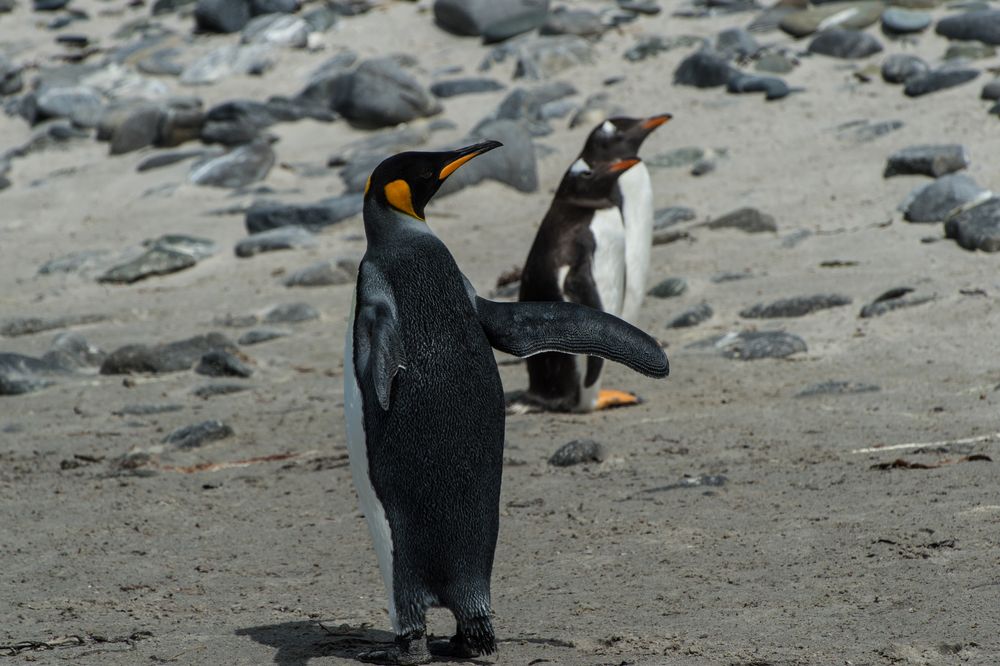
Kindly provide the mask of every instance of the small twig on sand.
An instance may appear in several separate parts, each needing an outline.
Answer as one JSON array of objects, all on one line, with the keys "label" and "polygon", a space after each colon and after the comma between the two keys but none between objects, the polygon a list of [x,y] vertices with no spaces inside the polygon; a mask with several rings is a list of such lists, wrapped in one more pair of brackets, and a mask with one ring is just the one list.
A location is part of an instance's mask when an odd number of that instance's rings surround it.
[{"label": "small twig on sand", "polygon": [[189,474],[199,472],[211,472],[229,469],[246,467],[256,464],[314,457],[319,455],[319,451],[312,450],[303,452],[289,452],[255,457],[241,460],[212,463],[203,463],[187,466],[175,466],[171,465],[159,466],[160,470]]},{"label": "small twig on sand", "polygon": [[893,450],[940,447],[985,442],[992,440],[1000,441],[1000,432],[992,434],[974,437],[952,440],[946,440],[930,442],[896,444],[897,445],[878,446],[855,449],[850,452],[854,454],[883,452]]}]

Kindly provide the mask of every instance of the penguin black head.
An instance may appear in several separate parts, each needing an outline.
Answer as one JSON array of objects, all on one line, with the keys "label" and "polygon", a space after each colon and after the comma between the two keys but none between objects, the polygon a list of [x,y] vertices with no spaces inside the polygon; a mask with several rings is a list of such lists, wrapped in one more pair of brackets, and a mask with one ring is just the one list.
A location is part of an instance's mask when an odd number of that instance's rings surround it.
[{"label": "penguin black head", "polygon": [[662,114],[644,118],[614,117],[605,121],[592,130],[586,141],[580,157],[590,164],[617,160],[638,155],[639,149],[645,138],[658,127],[671,119],[671,114]]},{"label": "penguin black head", "polygon": [[620,176],[640,161],[637,157],[599,163],[592,167],[582,159],[578,159],[565,174],[554,197],[576,206],[599,209],[617,205],[616,198],[618,191],[615,186]]},{"label": "penguin black head", "polygon": [[395,210],[424,222],[424,208],[446,179],[463,164],[479,155],[501,146],[501,142],[489,140],[452,151],[430,152],[405,152],[394,155],[381,162],[370,175],[365,190],[365,209],[372,205]]}]

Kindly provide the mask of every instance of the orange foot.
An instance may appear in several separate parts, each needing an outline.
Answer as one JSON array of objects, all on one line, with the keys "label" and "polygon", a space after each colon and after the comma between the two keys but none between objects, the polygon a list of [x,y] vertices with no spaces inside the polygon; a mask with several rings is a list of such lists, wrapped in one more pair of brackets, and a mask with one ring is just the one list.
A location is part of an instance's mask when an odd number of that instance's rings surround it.
[{"label": "orange foot", "polygon": [[597,410],[609,409],[640,404],[640,398],[634,394],[623,391],[602,389],[599,392],[595,408]]}]

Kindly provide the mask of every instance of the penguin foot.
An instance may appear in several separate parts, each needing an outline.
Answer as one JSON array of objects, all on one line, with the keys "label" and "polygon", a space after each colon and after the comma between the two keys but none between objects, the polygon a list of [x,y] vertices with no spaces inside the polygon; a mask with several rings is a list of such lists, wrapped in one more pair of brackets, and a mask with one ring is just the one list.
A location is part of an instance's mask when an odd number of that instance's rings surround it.
[{"label": "penguin foot", "polygon": [[429,641],[428,647],[431,654],[436,657],[441,657],[453,659],[467,659],[481,656],[480,652],[474,649],[459,635],[455,635],[449,639],[438,639]]},{"label": "penguin foot", "polygon": [[641,404],[642,400],[634,394],[628,392],[617,390],[602,389],[599,392],[595,407],[596,410],[600,410]]},{"label": "penguin foot", "polygon": [[421,631],[419,635],[407,634],[396,638],[394,645],[365,651],[358,654],[357,659],[363,662],[399,666],[411,666],[430,663],[432,659],[431,653],[428,648],[428,642],[426,637]]}]

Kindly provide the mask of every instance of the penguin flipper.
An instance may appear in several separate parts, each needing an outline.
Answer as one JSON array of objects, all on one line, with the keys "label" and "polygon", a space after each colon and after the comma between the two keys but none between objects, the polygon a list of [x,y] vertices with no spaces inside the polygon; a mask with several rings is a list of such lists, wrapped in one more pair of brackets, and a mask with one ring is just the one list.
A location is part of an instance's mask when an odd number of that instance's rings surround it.
[{"label": "penguin flipper", "polygon": [[367,369],[372,380],[379,403],[383,410],[388,410],[390,402],[392,382],[400,369],[405,369],[405,355],[401,337],[390,309],[383,304],[378,303],[361,307],[358,316],[362,337],[359,346],[362,358],[367,357]]},{"label": "penguin flipper", "polygon": [[534,302],[500,303],[476,296],[476,309],[480,323],[491,345],[498,350],[520,357],[551,351],[596,356],[622,364],[644,375],[660,378],[669,375],[669,364],[666,355],[656,340],[639,329],[610,314],[570,302]]}]

